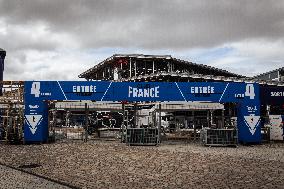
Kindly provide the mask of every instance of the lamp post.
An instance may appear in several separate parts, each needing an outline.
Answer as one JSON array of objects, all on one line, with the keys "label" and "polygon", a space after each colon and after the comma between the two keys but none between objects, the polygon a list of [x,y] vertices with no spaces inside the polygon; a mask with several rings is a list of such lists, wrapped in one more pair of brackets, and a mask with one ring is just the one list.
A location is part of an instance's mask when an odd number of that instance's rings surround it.
[{"label": "lamp post", "polygon": [[[0,81],[3,81],[4,64],[4,60],[6,55],[6,51],[0,48]],[[2,96],[2,86],[3,86],[1,82],[0,89],[0,96]]]}]

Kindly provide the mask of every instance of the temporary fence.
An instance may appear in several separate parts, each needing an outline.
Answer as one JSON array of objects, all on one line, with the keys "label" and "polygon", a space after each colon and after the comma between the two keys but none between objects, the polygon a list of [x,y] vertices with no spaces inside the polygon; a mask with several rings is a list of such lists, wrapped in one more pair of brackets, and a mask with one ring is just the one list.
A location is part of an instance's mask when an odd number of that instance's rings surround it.
[{"label": "temporary fence", "polygon": [[237,146],[238,142],[238,130],[236,129],[215,129],[205,128],[201,130],[200,136],[202,144],[203,144],[207,146]]},{"label": "temporary fence", "polygon": [[158,129],[156,128],[127,128],[126,131],[126,143],[129,145],[157,145],[159,142],[159,136]]}]

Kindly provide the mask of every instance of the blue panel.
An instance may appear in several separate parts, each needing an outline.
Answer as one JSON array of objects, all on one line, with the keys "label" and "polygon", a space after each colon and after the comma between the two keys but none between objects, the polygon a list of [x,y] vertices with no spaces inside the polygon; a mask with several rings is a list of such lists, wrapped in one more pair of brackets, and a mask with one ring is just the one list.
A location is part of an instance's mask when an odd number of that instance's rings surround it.
[{"label": "blue panel", "polygon": [[273,105],[284,105],[284,87],[276,86],[269,86],[265,85],[267,86],[262,86],[260,87],[261,95],[260,97],[261,101],[262,104]]},{"label": "blue panel", "polygon": [[237,105],[239,106],[238,110],[238,118],[237,122],[238,128],[238,137],[240,142],[249,143],[260,143],[261,141],[261,129],[260,108],[260,104],[258,103],[241,103]]},{"label": "blue panel", "polygon": [[180,101],[184,100],[182,96],[177,87],[176,83],[170,82],[167,83],[163,82],[113,82],[109,88],[106,94],[103,98],[102,100],[107,101]]},{"label": "blue panel", "polygon": [[[244,87],[245,94],[244,98],[240,101],[239,100],[238,117],[238,122],[237,120],[239,132],[239,141],[246,143],[260,143],[261,141],[261,128],[260,109],[260,105],[259,94],[260,90],[258,84],[253,84],[253,87],[249,87],[247,86],[252,86],[252,84],[245,84]],[[250,96],[250,92],[254,92],[254,95]]]},{"label": "blue panel", "polygon": [[238,115],[239,140],[243,142],[261,142],[259,119],[260,121],[259,84],[236,83],[230,82],[96,82],[74,81],[27,81],[25,84],[25,114],[26,118],[25,131],[25,141],[43,141],[47,139],[47,108],[43,101],[46,100],[84,100],[107,101],[197,101],[220,102],[235,102],[240,104]]},{"label": "blue panel", "polygon": [[[44,100],[101,100],[108,87],[110,84],[110,82],[99,82],[69,81],[44,81],[38,82],[35,81],[31,82],[25,82],[25,87],[27,90],[26,97],[28,98],[32,98]],[[34,92],[33,91],[31,95],[31,90],[35,91]]]},{"label": "blue panel", "polygon": [[24,134],[24,138],[26,142],[43,142],[47,141],[48,135],[48,126],[47,128],[48,122],[48,107],[46,102],[42,101],[29,101],[31,102],[26,102],[25,109],[25,121]]},{"label": "blue panel", "polygon": [[[101,101],[104,95],[111,83],[109,82],[73,82],[67,81],[69,82],[64,81],[66,82],[58,82],[64,92],[64,98],[67,100],[94,100]],[[56,99],[56,96],[54,96],[52,97]]]},{"label": "blue panel", "polygon": [[250,142],[259,143],[261,142],[261,130],[260,109],[259,90],[259,86],[258,84],[254,84],[254,89],[255,97],[252,99],[245,97],[240,103],[239,101],[238,116],[238,122],[239,136],[239,140],[246,143]]}]

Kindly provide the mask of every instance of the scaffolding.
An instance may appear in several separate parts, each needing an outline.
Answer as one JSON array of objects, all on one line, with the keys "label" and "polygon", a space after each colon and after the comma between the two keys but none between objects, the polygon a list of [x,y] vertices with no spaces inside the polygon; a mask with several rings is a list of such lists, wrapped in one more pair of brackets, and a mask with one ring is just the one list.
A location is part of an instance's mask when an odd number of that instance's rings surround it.
[{"label": "scaffolding", "polygon": [[23,137],[24,114],[24,100],[23,96],[24,92],[24,82],[22,81],[1,81],[0,83],[2,90],[2,96],[0,96],[0,141],[2,141],[12,143],[18,143],[22,141]]}]

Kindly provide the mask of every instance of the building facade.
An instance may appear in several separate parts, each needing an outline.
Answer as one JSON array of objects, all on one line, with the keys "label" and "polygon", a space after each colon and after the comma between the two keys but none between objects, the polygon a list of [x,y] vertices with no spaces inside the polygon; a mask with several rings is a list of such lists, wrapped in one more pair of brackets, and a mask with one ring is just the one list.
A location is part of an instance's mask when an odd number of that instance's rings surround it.
[{"label": "building facade", "polygon": [[[115,54],[84,72],[79,75],[80,78],[84,78],[89,81],[99,81],[103,80],[112,81],[132,81],[141,82],[145,81],[162,82],[207,82],[232,81],[244,79],[243,76],[220,69],[205,65],[193,63],[188,61],[177,59],[169,55],[154,55],[132,54]],[[162,112],[163,110],[162,121],[164,126],[174,130],[200,128],[209,126],[222,127],[224,126],[225,116],[227,116],[229,121],[230,118],[235,116],[235,105],[230,103],[225,105],[218,103],[183,102],[175,103],[165,102],[167,103],[162,103]],[[153,110],[138,110],[137,113],[132,112],[134,116],[132,125],[140,127],[142,126],[149,125],[154,121],[150,117],[157,108],[157,105],[152,104]]]},{"label": "building facade", "polygon": [[254,77],[253,78],[266,81],[278,81],[283,82],[284,80],[284,67],[274,70],[264,73],[258,75]]},{"label": "building facade", "polygon": [[208,66],[174,58],[169,55],[154,55],[132,54],[115,54],[95,66],[80,74],[78,78],[84,78],[87,80],[98,80],[121,81],[181,81],[214,81],[221,80],[225,78],[242,78],[243,76],[236,74],[228,72],[228,71]]}]

